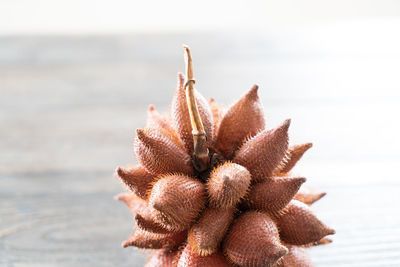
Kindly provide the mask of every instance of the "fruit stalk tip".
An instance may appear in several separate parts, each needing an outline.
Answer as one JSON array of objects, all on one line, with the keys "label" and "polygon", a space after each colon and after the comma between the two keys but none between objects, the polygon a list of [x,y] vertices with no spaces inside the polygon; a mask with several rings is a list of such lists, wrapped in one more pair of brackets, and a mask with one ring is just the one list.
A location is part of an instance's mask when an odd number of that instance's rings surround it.
[{"label": "fruit stalk tip", "polygon": [[186,89],[186,98],[191,122],[194,146],[193,151],[193,164],[197,171],[201,172],[207,169],[210,161],[209,156],[209,152],[206,144],[207,138],[197,105],[195,96],[194,87],[195,82],[192,59],[190,49],[187,45],[183,45],[185,58],[186,74],[185,91]]}]

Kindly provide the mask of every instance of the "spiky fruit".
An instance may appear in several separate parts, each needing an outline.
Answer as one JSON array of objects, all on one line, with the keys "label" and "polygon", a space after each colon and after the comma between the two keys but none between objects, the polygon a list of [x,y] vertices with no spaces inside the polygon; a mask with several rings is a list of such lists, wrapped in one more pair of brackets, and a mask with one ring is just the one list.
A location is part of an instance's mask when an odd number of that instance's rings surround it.
[{"label": "spiky fruit", "polygon": [[152,183],[155,179],[155,177],[147,172],[142,166],[136,166],[132,168],[126,169],[121,167],[117,167],[116,172],[117,175],[124,184],[137,195],[145,199],[147,195],[152,186]]},{"label": "spiky fruit", "polygon": [[279,178],[275,177],[258,183],[253,186],[245,202],[249,207],[253,209],[260,210],[273,213],[282,210],[293,198],[300,187],[305,181],[305,178],[291,178],[285,177]]},{"label": "spiky fruit", "polygon": [[228,162],[214,168],[214,170],[210,173],[210,177],[207,182],[207,186],[210,205],[215,207],[230,208],[235,206],[246,194],[250,184],[251,176],[248,170],[240,165],[233,163]]},{"label": "spiky fruit", "polygon": [[183,230],[190,226],[198,216],[199,213],[205,205],[205,189],[203,184],[197,180],[184,175],[168,175],[158,180],[154,185],[149,198],[149,203],[153,209],[154,219],[168,229],[175,230]]},{"label": "spiky fruit", "polygon": [[290,244],[299,245],[306,245],[312,242],[316,242],[320,240],[327,235],[335,234],[335,231],[322,223],[312,212],[307,205],[297,200],[292,200],[289,204],[285,209],[285,210],[282,214],[278,216],[278,223],[281,233],[281,239],[286,242]]},{"label": "spiky fruit", "polygon": [[202,256],[206,256],[215,252],[226,233],[233,219],[234,215],[234,208],[214,208],[210,207],[203,212],[201,217],[196,224],[193,225],[190,230],[188,236],[188,243],[196,253]]},{"label": "spiky fruit", "polygon": [[255,266],[272,266],[282,257],[288,253],[287,248],[281,244],[278,229],[275,223],[271,217],[265,213],[254,211],[247,211],[238,217],[233,224],[226,238],[223,250],[225,254],[230,260],[232,262],[240,266],[246,266],[250,267]]},{"label": "spiky fruit", "polygon": [[[265,124],[262,106],[257,93],[258,89],[258,85],[254,85],[245,95],[230,108],[222,118],[218,128],[218,131],[216,145],[216,149],[222,153],[227,159],[232,159],[234,153],[239,148],[246,138],[254,137],[259,132],[264,129]],[[242,121],[246,121],[246,127],[243,127]],[[252,114],[251,118],[246,114]]]},{"label": "spiky fruit", "polygon": [[150,105],[146,128],[137,130],[134,148],[139,165],[129,169],[118,167],[115,173],[131,192],[119,195],[117,199],[123,201],[135,215],[136,227],[134,232],[122,245],[156,249],[146,266],[170,267],[175,266],[239,266],[302,267],[313,266],[303,248],[332,242],[324,236],[335,233],[314,215],[308,206],[326,194],[302,187],[306,179],[302,177],[294,177],[289,173],[305,152],[311,147],[311,143],[288,147],[289,119],[274,129],[266,129],[262,107],[258,95],[258,86],[254,86],[224,113],[214,100],[207,102],[193,87],[193,72],[189,49],[185,48],[187,55],[187,79],[185,83],[182,73],[178,75],[178,88],[173,98],[170,116],[162,116]]}]

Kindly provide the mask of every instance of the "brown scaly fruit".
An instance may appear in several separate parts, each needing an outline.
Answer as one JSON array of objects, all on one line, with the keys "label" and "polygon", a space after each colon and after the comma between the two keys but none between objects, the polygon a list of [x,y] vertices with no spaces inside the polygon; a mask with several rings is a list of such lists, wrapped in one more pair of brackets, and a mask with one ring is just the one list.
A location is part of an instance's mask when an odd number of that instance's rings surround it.
[{"label": "brown scaly fruit", "polygon": [[117,196],[135,214],[136,228],[133,234],[123,243],[124,247],[133,246],[155,250],[145,266],[173,267],[196,266],[236,266],[304,267],[313,266],[305,251],[306,247],[330,243],[326,236],[335,233],[313,214],[309,206],[326,194],[302,187],[306,179],[302,177],[294,177],[289,173],[305,152],[311,147],[311,143],[288,147],[288,132],[290,120],[285,121],[275,129],[265,129],[263,109],[258,96],[258,86],[254,86],[238,101],[224,112],[214,100],[207,101],[194,89],[193,68],[189,48],[184,46],[187,76],[185,81],[182,74],[178,74],[178,87],[173,99],[170,117],[163,117],[156,111],[154,106],[150,106],[146,129],[137,129],[137,137],[134,142],[134,150],[139,166],[127,169],[117,167],[116,175],[131,192]]}]

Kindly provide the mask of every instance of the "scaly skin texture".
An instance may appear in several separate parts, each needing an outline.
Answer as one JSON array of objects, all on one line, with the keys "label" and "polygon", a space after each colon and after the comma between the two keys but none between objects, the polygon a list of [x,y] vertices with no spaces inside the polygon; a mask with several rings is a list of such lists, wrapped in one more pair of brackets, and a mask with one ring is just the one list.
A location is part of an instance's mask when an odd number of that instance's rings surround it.
[{"label": "scaly skin texture", "polygon": [[153,186],[149,199],[149,203],[153,211],[154,220],[164,226],[165,228],[173,230],[183,230],[188,228],[198,216],[200,211],[204,208],[206,202],[205,195],[205,186],[199,181],[193,178],[183,175],[167,175],[159,179]]},{"label": "scaly skin texture", "polygon": [[295,166],[297,162],[303,155],[306,151],[312,147],[312,143],[307,143],[305,144],[297,145],[293,146],[288,149],[287,158],[287,159],[282,162],[280,167],[276,169],[275,173],[278,175],[281,174],[287,173]]},{"label": "scaly skin texture", "polygon": [[194,173],[191,162],[190,156],[182,149],[156,129],[147,128],[145,129],[137,129],[137,137],[134,143],[134,150],[138,161],[146,170],[149,174],[155,175],[166,174],[172,172],[181,172],[190,175]]},{"label": "scaly skin texture", "polygon": [[146,198],[148,194],[148,191],[152,188],[152,184],[156,178],[155,176],[148,173],[145,168],[139,165],[132,168],[126,169],[122,167],[117,167],[116,171],[117,177],[119,177],[122,183],[124,184],[133,192],[138,196],[142,198]]},{"label": "scaly skin texture", "polygon": [[[217,136],[216,149],[222,153],[227,159],[232,159],[235,152],[246,139],[254,136],[259,132],[264,129],[265,124],[262,105],[257,94],[258,87],[256,84],[228,110],[221,121]],[[247,116],[252,113],[251,117]],[[246,124],[246,128],[242,126]]]},{"label": "scaly skin texture", "polygon": [[188,237],[188,243],[194,251],[198,254],[202,256],[206,256],[216,252],[220,243],[225,235],[233,219],[234,215],[234,208],[216,208],[208,207],[202,214],[200,218],[197,223],[192,226],[189,232]]},{"label": "scaly skin texture", "polygon": [[138,129],[133,148],[139,165],[132,168],[117,167],[116,174],[130,192],[117,196],[135,215],[136,226],[133,234],[123,243],[123,247],[130,246],[152,249],[153,253],[146,266],[150,267],[225,266],[310,267],[312,264],[304,248],[332,242],[325,236],[333,234],[334,230],[325,225],[314,215],[309,206],[326,194],[301,186],[307,180],[302,177],[294,177],[290,172],[303,155],[313,144],[309,143],[288,147],[290,119],[273,129],[266,128],[262,107],[258,94],[258,86],[253,87],[224,113],[214,100],[207,101],[196,91],[197,104],[207,140],[206,144],[209,151],[210,163],[206,171],[200,172],[193,167],[193,139],[191,122],[186,101],[183,76],[178,76],[178,87],[172,102],[170,116],[162,116],[150,105],[146,128]]},{"label": "scaly skin texture", "polygon": [[290,120],[287,120],[277,128],[272,130],[265,130],[260,132],[255,136],[246,141],[237,152],[233,160],[233,162],[240,164],[249,170],[252,176],[252,179],[258,181],[271,177],[274,171],[283,160],[288,148],[288,129],[290,125]]},{"label": "scaly skin texture", "polygon": [[307,205],[301,202],[296,200],[292,200],[286,208],[284,212],[278,217],[278,223],[281,233],[281,239],[286,242],[290,244],[299,245],[306,245],[313,242],[317,242],[327,235],[335,234],[335,231],[324,224],[315,216]]},{"label": "scaly skin texture", "polygon": [[288,253],[287,248],[280,243],[278,228],[271,217],[264,213],[255,211],[247,211],[238,217],[233,224],[226,238],[223,248],[225,254],[231,262],[240,266],[252,267],[255,266],[260,267],[264,266],[267,267],[273,266],[279,259]]},{"label": "scaly skin texture", "polygon": [[174,143],[180,147],[184,149],[185,149],[184,146],[177,133],[170,124],[168,118],[159,114],[156,109],[154,105],[150,105],[148,109],[148,116],[146,126],[146,128],[151,128],[156,129],[162,133],[162,134],[168,138]]},{"label": "scaly skin texture", "polygon": [[249,171],[245,168],[237,164],[229,162],[226,163],[214,168],[207,183],[207,189],[209,198],[210,206],[224,208],[231,208],[235,207],[240,200],[246,195],[250,184],[251,178]]},{"label": "scaly skin texture", "polygon": [[284,177],[280,178],[274,177],[261,182],[254,185],[248,196],[245,201],[251,209],[260,210],[273,213],[282,210],[293,198],[300,187],[306,180],[305,178],[294,178]]}]

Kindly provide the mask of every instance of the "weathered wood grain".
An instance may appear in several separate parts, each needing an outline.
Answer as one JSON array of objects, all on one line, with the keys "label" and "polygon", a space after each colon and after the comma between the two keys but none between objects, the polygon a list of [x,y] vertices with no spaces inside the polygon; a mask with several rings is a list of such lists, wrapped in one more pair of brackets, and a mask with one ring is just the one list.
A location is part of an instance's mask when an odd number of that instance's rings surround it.
[{"label": "weathered wood grain", "polygon": [[[386,78],[385,85],[400,88],[397,76],[386,75],[380,68],[392,73],[400,73],[399,54],[393,50],[390,58],[374,56],[367,53],[358,59],[346,54],[338,56],[328,50],[315,52],[311,43],[299,51],[278,47],[285,42],[296,42],[296,37],[289,32],[286,37],[246,36],[238,37],[216,34],[188,35],[154,35],[70,37],[0,37],[0,266],[14,267],[53,266],[142,266],[146,255],[142,251],[121,248],[120,244],[129,234],[133,225],[132,217],[127,209],[112,198],[123,189],[112,176],[115,166],[134,163],[131,144],[134,136],[134,129],[144,125],[147,104],[154,103],[161,111],[166,111],[174,89],[176,70],[183,70],[181,43],[185,42],[192,46],[196,68],[197,88],[207,96],[212,96],[228,105],[243,93],[254,83],[258,83],[267,116],[267,126],[272,128],[288,117],[293,118],[290,132],[292,143],[313,141],[314,145],[294,171],[308,178],[308,183],[329,193],[314,208],[323,219],[337,231],[332,244],[311,249],[310,252],[317,266],[353,267],[358,266],[400,266],[400,215],[398,211],[400,184],[397,172],[400,148],[397,125],[400,102],[399,92],[377,87],[377,80]],[[346,75],[351,70],[354,76]]]}]

